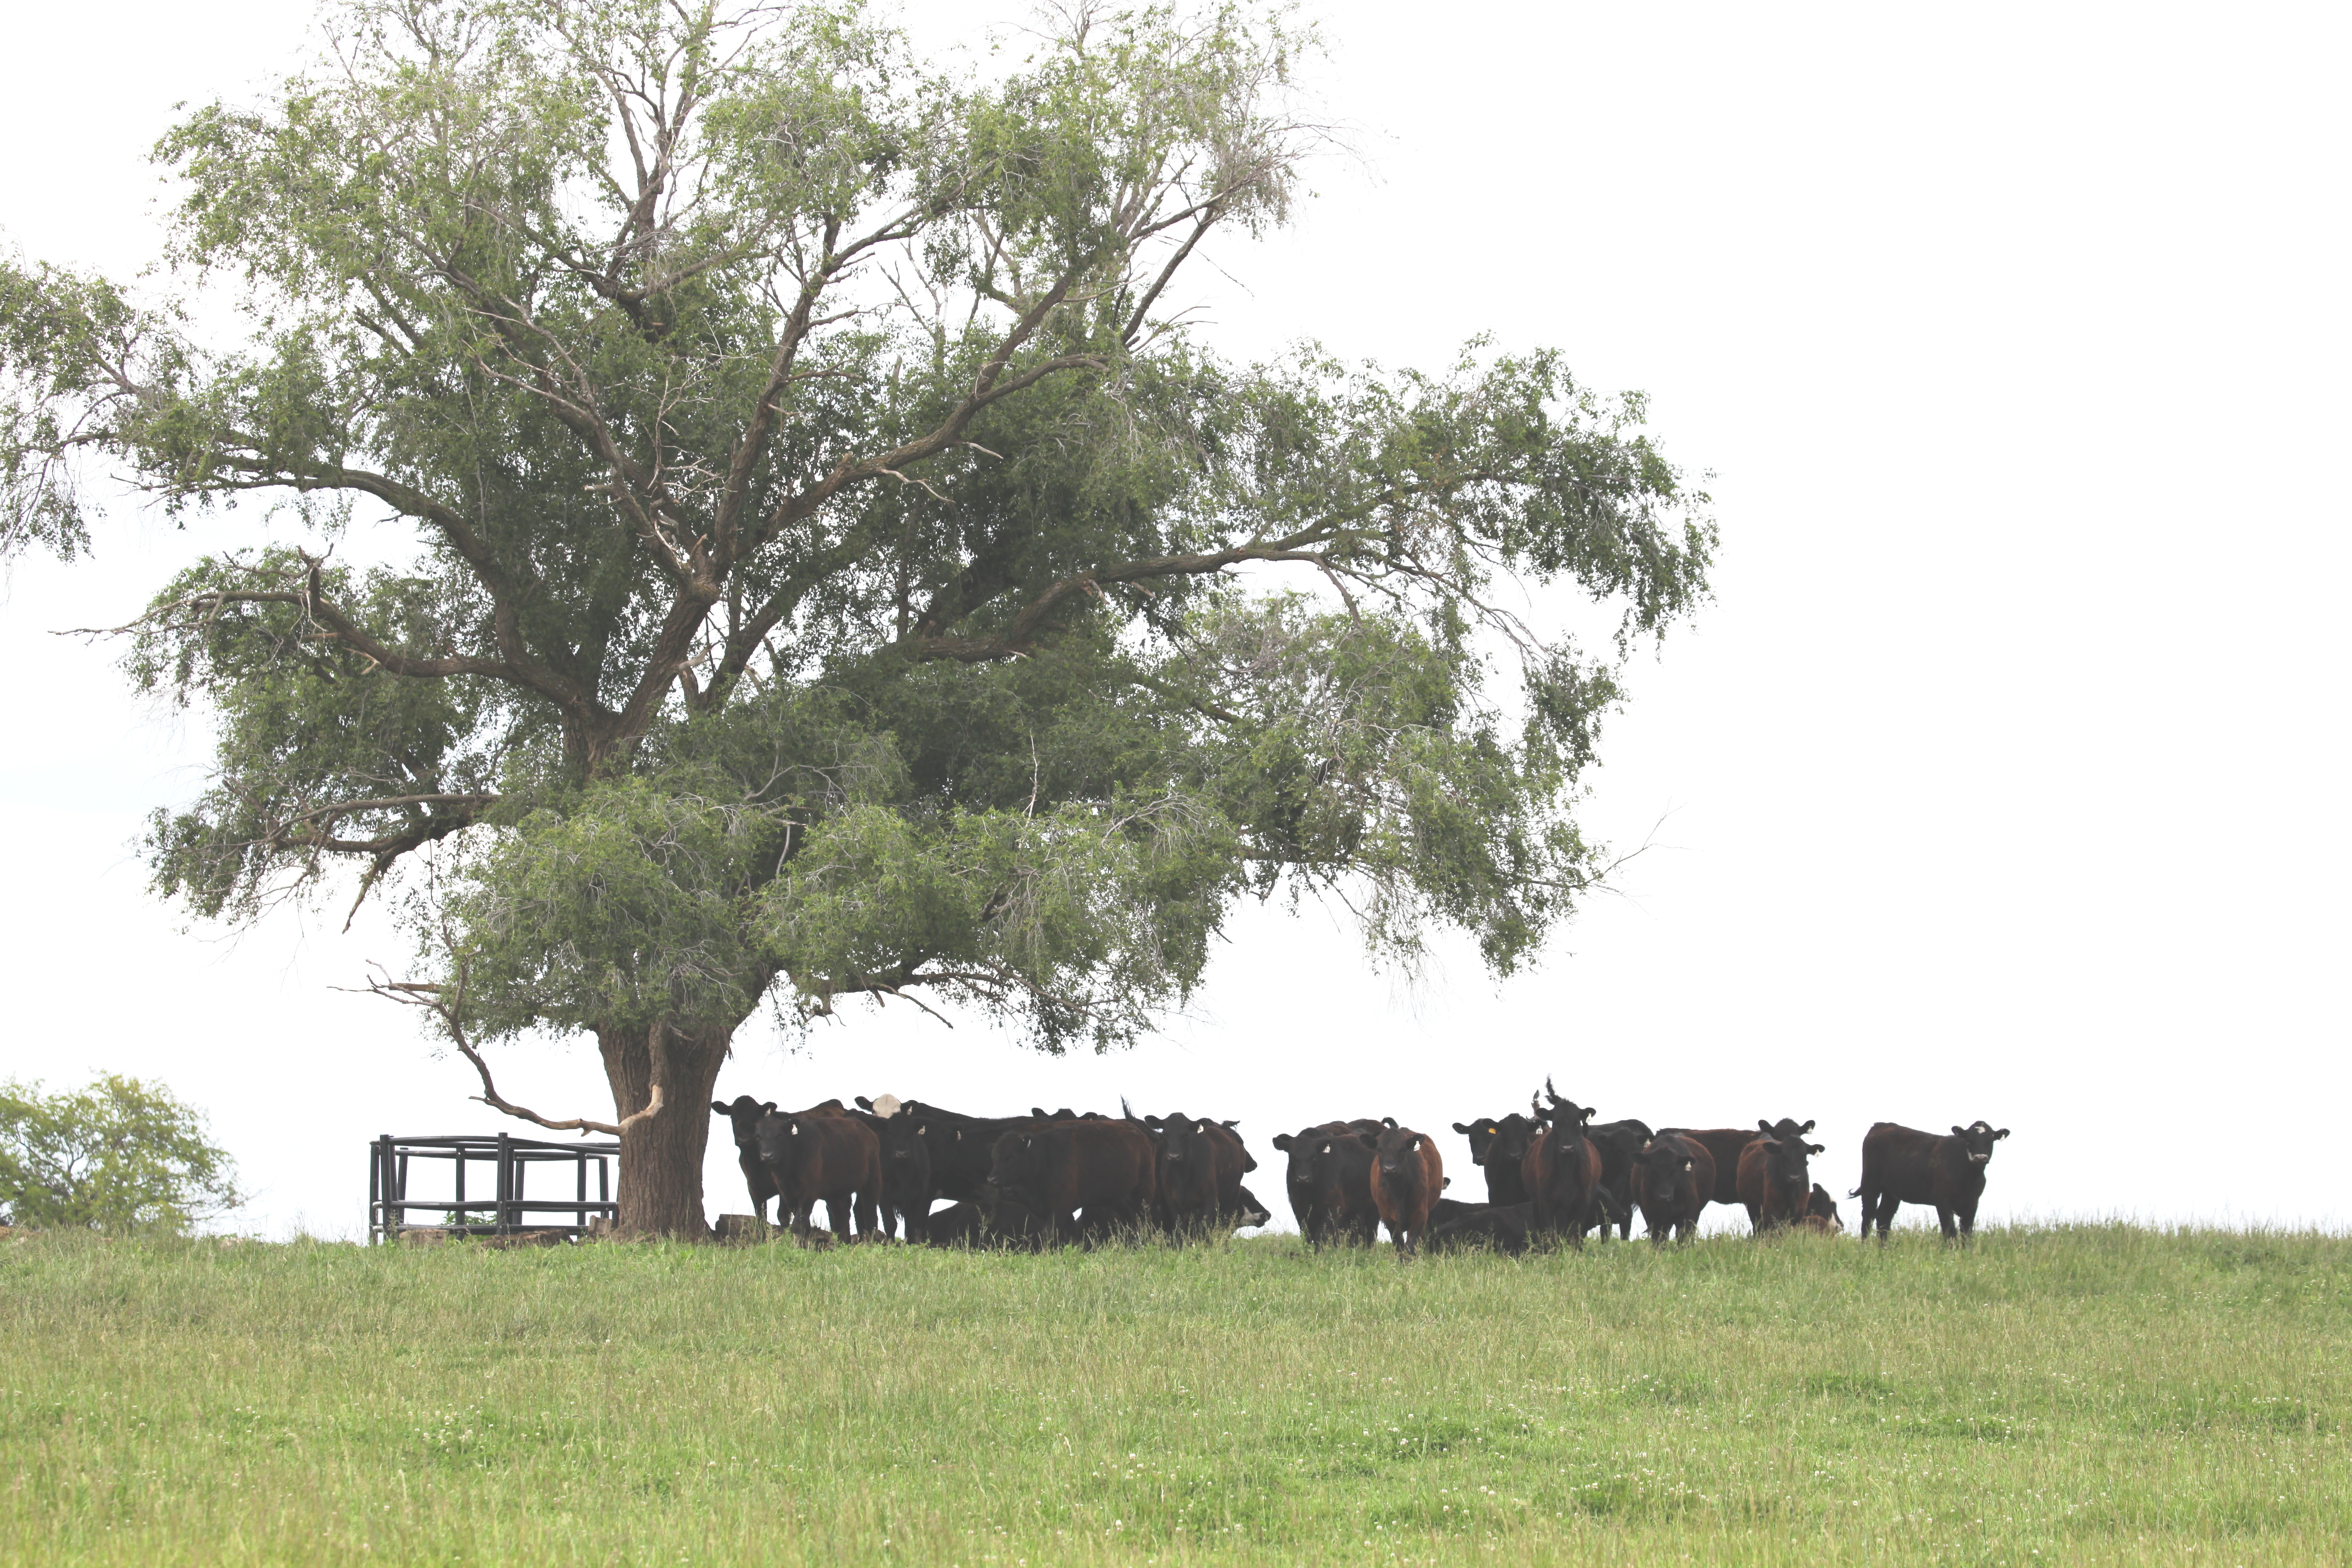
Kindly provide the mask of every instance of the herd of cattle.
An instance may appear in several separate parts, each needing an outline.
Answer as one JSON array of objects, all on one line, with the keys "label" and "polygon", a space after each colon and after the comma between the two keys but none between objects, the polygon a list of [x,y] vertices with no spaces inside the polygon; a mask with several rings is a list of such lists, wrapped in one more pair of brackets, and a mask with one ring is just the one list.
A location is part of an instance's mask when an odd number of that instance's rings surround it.
[{"label": "herd of cattle", "polygon": [[[1180,1235],[1265,1224],[1272,1216],[1242,1182],[1257,1165],[1230,1122],[1178,1114],[1142,1117],[1034,1110],[1028,1117],[983,1119],[887,1096],[845,1106],[836,1099],[793,1113],[745,1096],[710,1107],[730,1119],[751,1202],[764,1223],[768,1202],[804,1244],[816,1202],[824,1201],[835,1237],[881,1236],[938,1246],[1039,1246],[1156,1233]],[[1593,1125],[1594,1110],[1557,1095],[1549,1080],[1528,1111],[1453,1125],[1485,1173],[1486,1203],[1444,1198],[1449,1183],[1433,1139],[1391,1118],[1328,1121],[1271,1140],[1287,1160],[1286,1192],[1300,1231],[1309,1242],[1373,1244],[1383,1223],[1401,1253],[1475,1247],[1513,1254],[1556,1242],[1579,1247],[1593,1230],[1628,1239],[1637,1208],[1653,1243],[1689,1239],[1708,1203],[1741,1205],[1758,1234],[1786,1228],[1843,1229],[1836,1205],[1809,1173],[1813,1121],[1759,1121],[1755,1129],[1654,1129],[1633,1119]],[[1862,1230],[1884,1236],[1902,1203],[1933,1205],[1948,1239],[1971,1234],[1994,1143],[2010,1133],[1980,1121],[1941,1136],[1881,1121],[1863,1140]]]}]

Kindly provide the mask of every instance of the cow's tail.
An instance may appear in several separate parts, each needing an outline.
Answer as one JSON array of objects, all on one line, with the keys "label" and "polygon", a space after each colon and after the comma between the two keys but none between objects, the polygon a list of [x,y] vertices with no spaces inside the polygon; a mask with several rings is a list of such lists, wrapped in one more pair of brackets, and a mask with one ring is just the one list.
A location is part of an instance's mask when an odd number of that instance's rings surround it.
[{"label": "cow's tail", "polygon": [[1123,1120],[1131,1122],[1136,1122],[1139,1120],[1134,1115],[1127,1097],[1122,1095],[1120,1101]]},{"label": "cow's tail", "polygon": [[1847,1195],[1851,1198],[1859,1197],[1862,1193],[1862,1188],[1858,1187],[1851,1190]]}]

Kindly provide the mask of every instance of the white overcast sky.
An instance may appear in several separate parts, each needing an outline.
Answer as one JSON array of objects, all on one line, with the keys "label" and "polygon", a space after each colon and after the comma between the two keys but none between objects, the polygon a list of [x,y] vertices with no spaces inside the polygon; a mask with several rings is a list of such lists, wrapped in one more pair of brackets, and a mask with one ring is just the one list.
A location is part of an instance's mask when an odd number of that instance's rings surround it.
[{"label": "white overcast sky", "polygon": [[[952,1033],[904,1009],[850,1015],[798,1047],[747,1027],[719,1088],[791,1102],[884,1089],[983,1111],[1069,1103],[1235,1115],[1264,1164],[1255,1190],[1280,1205],[1275,1131],[1333,1115],[1391,1114],[1428,1130],[1519,1105],[1546,1074],[1602,1115],[1689,1125],[1816,1117],[1821,1179],[1843,1194],[1869,1122],[2006,1124],[1986,1214],[2347,1223],[2352,1205],[2305,1114],[2345,1097],[2347,521],[2347,14],[2339,7],[1579,5],[1333,7],[1319,90],[1362,154],[1318,167],[1295,227],[1263,247],[1227,246],[1189,281],[1219,349],[1246,358],[1310,336],[1345,357],[1436,366],[1475,333],[1563,348],[1590,384],[1651,394],[1653,433],[1688,468],[1710,471],[1724,541],[1714,605],[1631,671],[1632,707],[1609,728],[1588,820],[1621,847],[1656,840],[1531,974],[1495,986],[1459,943],[1416,988],[1372,972],[1331,918],[1244,911],[1190,1018],[1132,1055],[1048,1060],[968,1019]],[[170,525],[123,499],[83,563],[18,563],[3,600],[0,967],[14,998],[0,1072],[68,1085],[103,1068],[163,1079],[205,1109],[257,1191],[246,1227],[351,1235],[362,1226],[364,1141],[379,1131],[494,1131],[467,1069],[384,1005],[334,990],[404,951],[381,924],[194,933],[148,897],[132,847],[143,814],[199,786],[205,742],[132,701],[106,650],[49,633],[126,619],[176,565],[250,523]],[[300,57],[308,5],[133,3],[16,14],[0,139],[17,148],[0,237],[26,255],[131,274],[155,254],[158,184],[143,156],[181,100],[247,98]],[[610,1113],[592,1047],[554,1041],[501,1052],[503,1091],[550,1114]],[[915,9],[925,43],[972,38],[1018,5]],[[713,1127],[710,1212],[745,1207],[723,1127]],[[1460,1139],[1444,1133],[1455,1196],[1483,1195]]]}]

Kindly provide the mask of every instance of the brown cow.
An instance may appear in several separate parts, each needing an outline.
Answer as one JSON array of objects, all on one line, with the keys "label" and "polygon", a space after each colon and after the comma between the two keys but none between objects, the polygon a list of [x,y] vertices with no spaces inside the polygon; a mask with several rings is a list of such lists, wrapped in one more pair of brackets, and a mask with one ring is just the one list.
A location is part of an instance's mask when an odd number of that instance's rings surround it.
[{"label": "brown cow", "polygon": [[2010,1136],[2010,1129],[1995,1130],[1980,1120],[1965,1128],[1955,1125],[1947,1138],[1888,1122],[1874,1123],[1864,1139],[1862,1185],[1849,1194],[1864,1200],[1860,1235],[1868,1237],[1874,1218],[1882,1243],[1896,1210],[1906,1202],[1935,1206],[1946,1241],[1970,1237],[1994,1143]]},{"label": "brown cow", "polygon": [[[990,1182],[996,1191],[1049,1220],[1057,1238],[1097,1237],[1143,1222],[1153,1211],[1155,1193],[1155,1152],[1150,1134],[1139,1122],[1089,1119],[1038,1123],[1000,1136],[992,1152]],[[1085,1232],[1079,1231],[1078,1210],[1085,1210]]]},{"label": "brown cow", "polygon": [[1430,1215],[1445,1184],[1441,1157],[1433,1139],[1410,1128],[1397,1127],[1383,1131],[1375,1143],[1370,1176],[1370,1194],[1376,1208],[1401,1256],[1411,1258],[1428,1226]]},{"label": "brown cow", "polygon": [[1566,1237],[1580,1249],[1600,1186],[1604,1163],[1601,1150],[1585,1136],[1585,1128],[1595,1110],[1555,1096],[1549,1110],[1530,1100],[1534,1119],[1547,1124],[1523,1161],[1523,1173],[1538,1233]]},{"label": "brown cow", "polygon": [[1706,1145],[1682,1134],[1660,1133],[1643,1145],[1632,1166],[1633,1194],[1643,1214],[1650,1240],[1663,1247],[1671,1230],[1678,1241],[1689,1242],[1717,1185],[1713,1158]]},{"label": "brown cow", "polygon": [[1803,1218],[1809,1208],[1811,1183],[1807,1156],[1822,1152],[1822,1146],[1808,1143],[1801,1137],[1777,1137],[1760,1121],[1759,1127],[1767,1129],[1742,1148],[1736,1177],[1738,1197],[1757,1234],[1780,1229]]},{"label": "brown cow", "polygon": [[859,1234],[871,1237],[877,1230],[877,1201],[880,1184],[879,1143],[872,1129],[842,1114],[800,1113],[765,1115],[757,1125],[760,1156],[774,1180],[779,1196],[779,1225],[789,1222],[794,1237],[806,1246],[815,1202],[825,1201],[831,1231],[836,1239],[848,1240],[853,1205]]}]

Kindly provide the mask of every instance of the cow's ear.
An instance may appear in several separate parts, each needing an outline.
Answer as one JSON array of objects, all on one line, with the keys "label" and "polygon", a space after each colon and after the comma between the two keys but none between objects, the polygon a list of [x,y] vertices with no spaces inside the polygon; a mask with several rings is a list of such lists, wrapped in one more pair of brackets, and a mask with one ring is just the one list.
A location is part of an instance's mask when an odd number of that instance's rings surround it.
[{"label": "cow's ear", "polygon": [[710,1104],[711,1110],[715,1113],[724,1115],[730,1114],[730,1107],[724,1103],[714,1100]]},{"label": "cow's ear", "polygon": [[773,1114],[777,1112],[778,1107],[776,1102],[762,1102],[761,1110],[763,1114]]},{"label": "cow's ear", "polygon": [[1686,1156],[1681,1162],[1682,1169],[1685,1172],[1692,1172],[1695,1167],[1695,1161],[1692,1157]]},{"label": "cow's ear", "polygon": [[1034,1135],[1025,1135],[1023,1141],[1024,1148],[1034,1148],[1035,1140]]},{"label": "cow's ear", "polygon": [[1456,1133],[1468,1134],[1472,1130],[1471,1126],[1457,1122],[1451,1124],[1453,1129]]},{"label": "cow's ear", "polygon": [[1409,1142],[1405,1148],[1406,1152],[1417,1152],[1421,1140],[1417,1136]]},{"label": "cow's ear", "polygon": [[870,1098],[861,1095],[854,1096],[854,1103],[861,1109],[870,1111],[874,1110],[874,1104]]},{"label": "cow's ear", "polygon": [[1806,1144],[1804,1146],[1810,1154],[1818,1154],[1825,1152],[1825,1146],[1817,1144]]},{"label": "cow's ear", "polygon": [[1227,1119],[1220,1124],[1229,1130],[1236,1130],[1238,1125],[1238,1119]]},{"label": "cow's ear", "polygon": [[1291,1148],[1293,1141],[1292,1135],[1286,1133],[1276,1135],[1272,1141],[1272,1146],[1277,1150],[1286,1152]]},{"label": "cow's ear", "polygon": [[1331,1152],[1333,1147],[1332,1143],[1326,1142],[1318,1152],[1321,1154],[1328,1154]]},{"label": "cow's ear", "polygon": [[1449,1176],[1442,1178],[1441,1190],[1450,1188],[1453,1178]]},{"label": "cow's ear", "polygon": [[1381,1118],[1383,1127],[1390,1129],[1395,1129],[1398,1125],[1396,1120],[1392,1116]]},{"label": "cow's ear", "polygon": [[1758,1124],[1759,1131],[1768,1135],[1772,1133],[1773,1130],[1772,1122],[1759,1118]]},{"label": "cow's ear", "polygon": [[1205,1121],[1198,1122],[1196,1129],[1197,1133],[1203,1136],[1207,1135],[1210,1130],[1210,1123]]},{"label": "cow's ear", "polygon": [[1951,1127],[1951,1135],[1958,1137],[1967,1137],[1967,1129],[1956,1124]]},{"label": "cow's ear", "polygon": [[925,1138],[928,1134],[929,1127],[928,1123],[917,1124],[915,1131],[917,1136]]},{"label": "cow's ear", "polygon": [[2004,1128],[1997,1131],[1993,1135],[1996,1141],[2005,1139],[2011,1134],[2010,1130]]}]

